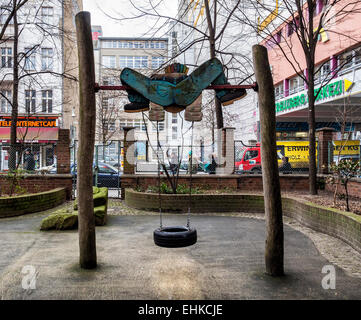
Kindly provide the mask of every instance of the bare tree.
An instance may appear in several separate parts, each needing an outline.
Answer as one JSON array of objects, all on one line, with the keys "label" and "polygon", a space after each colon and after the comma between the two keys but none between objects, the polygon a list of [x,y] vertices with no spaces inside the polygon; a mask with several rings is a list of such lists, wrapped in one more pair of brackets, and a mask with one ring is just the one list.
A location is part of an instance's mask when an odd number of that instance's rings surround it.
[{"label": "bare tree", "polygon": [[[273,3],[249,2],[258,17],[264,19],[262,24],[258,25],[253,18],[248,16],[240,10],[240,14],[235,17],[242,15],[240,22],[253,26],[258,35],[266,41],[266,44],[277,48],[281,56],[285,58],[298,76],[303,80],[307,87],[308,105],[309,145],[309,188],[310,194],[317,195],[317,177],[315,136],[315,102],[323,87],[331,81],[332,77],[324,77],[319,88],[315,89],[316,81],[323,64],[316,67],[316,51],[319,42],[318,40],[324,31],[337,33],[337,31],[333,26],[338,22],[346,19],[348,15],[360,12],[361,7],[359,1],[327,0],[323,0],[323,10],[319,13],[317,10],[317,1],[313,0],[282,0],[282,6],[277,5],[276,10]],[[291,33],[295,33],[298,44],[301,46],[302,57],[298,56],[299,48],[294,41],[294,37],[288,37],[280,32],[276,32],[281,25],[287,25]],[[304,74],[301,66],[304,60],[306,62],[307,74]],[[336,71],[342,69],[345,63],[342,63],[338,66]],[[354,40],[352,35],[344,35],[347,39]]]},{"label": "bare tree", "polygon": [[[45,75],[56,78],[65,78],[76,81],[77,80],[72,74],[72,70],[67,70],[64,64],[61,68],[53,68],[54,62],[60,61],[62,54],[61,39],[70,36],[64,28],[62,24],[54,19],[53,11],[49,12],[43,11],[48,8],[43,0],[30,1],[26,0],[10,0],[1,6],[1,19],[2,25],[0,31],[0,44],[11,43],[12,58],[8,57],[4,65],[3,61],[0,69],[1,75],[0,84],[3,85],[10,82],[12,85],[11,97],[5,96],[3,92],[0,93],[3,99],[6,99],[11,108],[10,150],[9,159],[9,170],[16,170],[16,155],[18,152],[21,159],[21,155],[17,135],[17,119],[20,111],[19,98],[20,90],[30,83],[34,84],[39,90],[48,85],[49,78],[45,79]],[[30,43],[28,47],[24,46],[23,34],[30,30],[36,40]],[[61,9],[64,4],[63,1],[55,0],[51,3]],[[41,64],[36,64],[35,59],[41,55],[45,57]],[[45,112],[52,112],[53,105],[49,106],[45,105]],[[31,113],[36,114],[40,109],[26,110],[26,113]],[[47,48],[51,46],[51,49],[42,49],[43,45]],[[44,104],[40,110],[44,113]],[[49,52],[42,51],[40,50],[48,50]],[[59,60],[55,59],[57,55]],[[12,72],[9,72],[9,67]]]},{"label": "bare tree", "polygon": [[[205,56],[209,58],[217,57],[223,62],[228,80],[232,79],[238,84],[242,82],[246,79],[250,82],[253,80],[248,76],[253,73],[248,71],[251,69],[250,46],[248,49],[248,55],[241,54],[235,50],[234,42],[249,39],[250,35],[245,32],[238,33],[239,27],[237,31],[237,35],[230,40],[231,31],[239,20],[234,17],[242,0],[229,1],[223,0],[215,0],[210,3],[207,1],[180,1],[179,13],[177,17],[173,17],[162,13],[162,7],[166,6],[165,1],[161,0],[138,1],[128,0],[133,10],[126,13],[122,12],[108,13],[104,12],[107,16],[119,22],[125,22],[129,20],[149,18],[152,22],[152,27],[143,34],[150,36],[165,34],[169,34],[178,27],[182,27],[187,36],[182,36],[175,45],[175,50],[172,50],[172,55],[166,62],[179,59],[190,50],[194,49],[197,51],[195,61],[187,64],[195,67],[205,60]],[[224,113],[221,103],[214,97],[215,128],[219,129],[224,127]],[[208,51],[208,54],[204,55],[203,50]],[[189,20],[190,14],[194,16]]]}]

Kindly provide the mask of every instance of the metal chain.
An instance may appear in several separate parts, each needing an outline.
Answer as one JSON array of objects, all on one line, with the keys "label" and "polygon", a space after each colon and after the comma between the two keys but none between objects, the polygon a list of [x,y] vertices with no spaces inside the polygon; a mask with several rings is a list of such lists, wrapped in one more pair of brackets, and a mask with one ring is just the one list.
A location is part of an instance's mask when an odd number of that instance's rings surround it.
[{"label": "metal chain", "polygon": [[187,227],[189,230],[190,226],[191,206],[191,202],[192,184],[192,180],[193,162],[193,133],[194,121],[192,121],[191,130],[191,143],[190,162],[190,178],[189,197],[188,213],[187,218]]},{"label": "metal chain", "polygon": [[157,128],[157,151],[158,169],[158,192],[159,206],[160,224],[160,230],[162,230],[163,226],[162,220],[162,216],[161,199],[160,182],[160,167],[159,150],[159,144],[160,146],[159,137],[159,124],[157,120],[156,124]]}]

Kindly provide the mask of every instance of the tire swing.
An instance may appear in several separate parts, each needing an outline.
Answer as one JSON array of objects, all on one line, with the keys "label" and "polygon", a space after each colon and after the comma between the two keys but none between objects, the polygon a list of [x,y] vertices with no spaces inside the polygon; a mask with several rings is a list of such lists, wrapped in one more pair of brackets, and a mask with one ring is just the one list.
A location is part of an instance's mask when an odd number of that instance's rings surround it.
[{"label": "tire swing", "polygon": [[[154,242],[157,246],[171,248],[187,247],[193,245],[197,242],[197,233],[196,229],[190,226],[191,206],[192,180],[193,162],[192,164],[193,156],[193,129],[194,121],[202,121],[201,105],[198,107],[191,105],[186,108],[185,115],[185,120],[192,122],[191,129],[191,140],[190,163],[190,175],[189,198],[187,221],[186,226],[177,226],[163,227],[162,218],[160,183],[160,170],[159,151],[157,157],[158,161],[158,192],[159,202],[160,222],[160,226],[153,233]],[[159,140],[158,119],[157,122],[157,152],[160,146]],[[151,109],[149,113],[149,118],[154,120],[153,115]]]}]

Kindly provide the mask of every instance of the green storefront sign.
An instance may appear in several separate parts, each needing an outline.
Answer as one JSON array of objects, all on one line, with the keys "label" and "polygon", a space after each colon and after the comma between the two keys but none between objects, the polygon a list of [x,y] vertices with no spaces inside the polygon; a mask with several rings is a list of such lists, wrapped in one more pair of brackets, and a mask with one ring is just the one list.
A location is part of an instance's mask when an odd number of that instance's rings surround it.
[{"label": "green storefront sign", "polygon": [[[318,93],[317,99],[316,97],[316,102],[321,101],[325,99],[334,97],[342,95],[344,91],[344,84],[343,86],[344,80],[339,80],[329,84],[321,88],[318,88],[314,90],[315,97]],[[276,113],[284,111],[289,110],[302,106],[307,105],[308,101],[307,93],[304,93],[277,103],[276,104]],[[350,81],[345,80],[349,88]],[[321,92],[318,94],[319,90]]]}]

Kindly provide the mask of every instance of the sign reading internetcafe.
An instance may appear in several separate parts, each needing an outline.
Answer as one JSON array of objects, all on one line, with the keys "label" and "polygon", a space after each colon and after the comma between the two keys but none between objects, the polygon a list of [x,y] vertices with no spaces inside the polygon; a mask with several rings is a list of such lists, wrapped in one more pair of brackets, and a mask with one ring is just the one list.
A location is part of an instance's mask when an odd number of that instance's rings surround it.
[{"label": "sign reading internetcafe", "polygon": [[[52,128],[57,127],[57,118],[55,117],[18,117],[17,120],[17,127],[24,127],[43,128]],[[0,127],[11,127],[11,117],[0,117]]]}]

